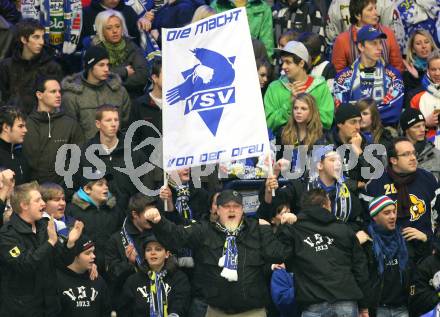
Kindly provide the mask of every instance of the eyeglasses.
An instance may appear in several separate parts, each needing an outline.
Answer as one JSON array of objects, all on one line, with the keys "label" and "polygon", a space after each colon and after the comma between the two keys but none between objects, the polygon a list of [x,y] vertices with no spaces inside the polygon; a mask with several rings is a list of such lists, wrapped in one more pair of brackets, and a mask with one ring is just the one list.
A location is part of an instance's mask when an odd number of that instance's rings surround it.
[{"label": "eyeglasses", "polygon": [[408,157],[412,156],[417,157],[417,152],[415,151],[408,151],[406,152],[405,152],[401,154],[398,154],[395,156],[399,157],[399,156],[408,158]]}]

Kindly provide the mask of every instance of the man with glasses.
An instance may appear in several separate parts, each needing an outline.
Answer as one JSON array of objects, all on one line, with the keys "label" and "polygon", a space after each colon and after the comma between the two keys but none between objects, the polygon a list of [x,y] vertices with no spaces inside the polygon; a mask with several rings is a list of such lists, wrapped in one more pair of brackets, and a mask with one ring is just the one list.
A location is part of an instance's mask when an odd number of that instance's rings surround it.
[{"label": "man with glasses", "polygon": [[440,181],[440,150],[436,148],[434,144],[426,138],[426,121],[424,115],[418,109],[408,108],[401,114],[400,121],[400,126],[404,134],[414,145],[417,155],[418,166],[432,173]]},{"label": "man with glasses", "polygon": [[407,137],[399,137],[394,140],[387,152],[389,164],[384,173],[380,178],[371,180],[365,187],[365,194],[360,195],[362,199],[369,203],[374,198],[382,195],[386,195],[396,202],[397,208],[397,223],[402,229],[403,236],[407,241],[416,240],[427,242],[432,236],[434,228],[436,224],[436,217],[437,213],[440,209],[440,186],[433,174],[423,169],[418,168],[417,153],[413,144]]}]

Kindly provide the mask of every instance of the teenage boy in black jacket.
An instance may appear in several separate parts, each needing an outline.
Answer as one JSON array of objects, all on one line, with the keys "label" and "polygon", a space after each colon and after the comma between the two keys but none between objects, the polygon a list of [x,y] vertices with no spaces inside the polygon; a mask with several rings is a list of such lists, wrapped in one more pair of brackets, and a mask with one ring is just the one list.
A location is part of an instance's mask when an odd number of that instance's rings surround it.
[{"label": "teenage boy in black jacket", "polygon": [[61,311],[59,316],[68,317],[99,317],[110,316],[110,303],[106,284],[103,278],[100,276],[92,280],[89,273],[93,266],[95,257],[94,252],[95,247],[93,242],[82,235],[76,244],[74,249],[75,259],[71,264],[61,269],[57,269],[57,284],[58,296],[61,306]]},{"label": "teenage boy in black jacket", "polygon": [[22,150],[22,143],[27,132],[25,115],[18,108],[10,106],[6,106],[4,107],[0,107],[0,167],[12,170],[15,174],[15,183],[19,185],[31,180],[30,179],[30,170],[28,162]]},{"label": "teenage boy in black jacket", "polygon": [[[106,249],[105,260],[109,284],[111,288],[112,298],[118,298],[127,277],[135,273],[141,268],[144,261],[142,247],[143,241],[152,234],[151,226],[145,217],[145,211],[156,206],[157,199],[153,197],[143,195],[142,193],[137,193],[130,198],[128,206],[128,212],[121,229],[113,234],[108,242]],[[114,305],[116,301],[112,301]]]},{"label": "teenage boy in black jacket", "polygon": [[98,268],[99,273],[105,277],[106,272],[105,267],[105,253],[106,247],[111,236],[120,229],[124,216],[123,212],[117,207],[117,201],[109,190],[108,182],[112,179],[112,174],[107,174],[96,180],[90,180],[83,178],[82,183],[78,191],[73,195],[72,202],[67,205],[66,210],[66,215],[75,219],[80,220],[84,223],[84,233],[95,242],[96,263]]},{"label": "teenage boy in black jacket", "polygon": [[[95,164],[97,158],[105,164],[106,172],[113,174],[113,179],[108,183],[110,191],[116,198],[117,203],[120,209],[124,210],[127,206],[130,197],[139,191],[132,179],[133,176],[130,176],[122,169],[129,168],[132,163],[133,168],[137,168],[146,161],[141,153],[132,151],[134,146],[125,142],[125,135],[120,132],[120,117],[117,106],[104,104],[97,108],[95,118],[95,124],[98,130],[99,130],[95,136],[86,142],[82,148],[79,170],[75,176],[75,184],[81,181],[85,169],[89,168],[93,169],[100,167]],[[89,161],[90,154],[95,157],[95,161]],[[144,182],[146,176],[137,176]],[[130,154],[130,158],[126,155],[126,151]],[[86,155],[87,151],[93,152]],[[131,147],[131,151],[127,149]]]}]

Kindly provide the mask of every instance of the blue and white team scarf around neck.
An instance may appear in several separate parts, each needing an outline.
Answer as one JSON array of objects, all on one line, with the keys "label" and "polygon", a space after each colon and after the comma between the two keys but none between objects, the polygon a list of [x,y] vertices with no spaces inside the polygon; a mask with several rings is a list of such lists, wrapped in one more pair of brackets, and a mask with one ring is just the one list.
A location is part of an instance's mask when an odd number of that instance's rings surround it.
[{"label": "blue and white team scarf around neck", "polygon": [[218,265],[224,269],[221,272],[221,276],[228,280],[230,282],[238,281],[238,250],[236,242],[236,238],[242,229],[243,227],[243,221],[233,232],[217,222],[215,227],[226,234],[225,245],[224,243],[223,254],[218,261]]}]

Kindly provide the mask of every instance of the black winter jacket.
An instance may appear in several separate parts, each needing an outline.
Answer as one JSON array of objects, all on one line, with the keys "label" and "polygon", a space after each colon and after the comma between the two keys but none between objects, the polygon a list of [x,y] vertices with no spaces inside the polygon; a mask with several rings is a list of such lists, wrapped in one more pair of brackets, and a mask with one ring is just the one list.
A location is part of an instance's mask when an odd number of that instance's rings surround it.
[{"label": "black winter jacket", "polygon": [[410,292],[410,285],[412,277],[414,273],[415,265],[419,260],[425,258],[429,253],[429,247],[430,243],[424,243],[415,239],[406,243],[408,254],[408,261],[405,269],[401,276],[399,269],[398,259],[393,259],[392,263],[386,263],[384,272],[381,276],[378,272],[378,267],[377,260],[373,251],[373,245],[371,241],[367,241],[363,246],[363,248],[367,258],[370,287],[371,291],[369,301],[370,304],[369,311],[373,316],[378,306],[387,306],[396,307],[408,305],[408,296]]},{"label": "black winter jacket", "polygon": [[1,295],[3,303],[0,312],[1,317],[49,317],[56,316],[59,308],[56,291],[56,278],[55,271],[56,265],[67,265],[73,262],[74,253],[59,242],[54,247],[48,242],[47,225],[47,219],[42,219],[36,222],[36,235],[32,231],[32,226],[13,213],[9,222],[0,229],[0,261],[2,272],[2,278]]},{"label": "black winter jacket", "polygon": [[232,283],[220,276],[222,268],[218,266],[218,262],[223,253],[223,249],[225,242],[226,234],[216,228],[216,224],[208,222],[194,223],[187,226],[176,225],[162,217],[161,221],[153,226],[154,233],[166,248],[191,248],[194,252],[195,270],[194,275],[198,280],[196,284],[203,284],[204,298],[208,304],[230,314],[238,313],[266,306],[269,301],[267,284],[263,272],[265,261],[269,263],[280,263],[284,260],[283,253],[288,253],[289,247],[284,247],[281,253],[278,247],[279,243],[274,237],[270,226],[260,226],[256,219],[244,218],[243,228],[236,238],[238,253],[238,281]]},{"label": "black winter jacket", "polygon": [[[150,316],[149,305],[151,299],[150,296],[150,281],[146,272],[141,271],[129,277],[124,285],[121,297],[118,311],[118,315],[130,317],[141,317]],[[169,287],[168,300],[168,315],[174,313],[181,317],[185,317],[189,306],[191,290],[190,289],[190,284],[187,277],[183,272],[178,270],[174,271],[169,271],[164,278],[164,283]]]},{"label": "black winter jacket", "polygon": [[7,169],[11,169],[15,174],[15,185],[19,185],[27,182],[31,180],[30,175],[30,169],[28,161],[26,157],[22,151],[22,144],[13,145],[7,142],[0,138],[0,166]]},{"label": "black winter jacket", "polygon": [[365,299],[369,294],[367,264],[365,256],[356,236],[350,227],[339,221],[327,210],[321,207],[312,207],[304,210],[298,216],[298,221],[293,225],[282,226],[278,231],[279,239],[285,245],[293,245],[293,257],[286,263],[289,271],[293,271],[295,275],[296,301],[300,306],[305,307],[315,303],[342,301],[358,301],[361,309],[369,306]]},{"label": "black winter jacket", "polygon": [[[31,169],[31,179],[40,182],[51,182],[63,184],[63,177],[58,175],[55,170],[55,165],[57,152],[62,145],[67,144],[72,144],[81,145],[84,141],[83,135],[77,122],[71,118],[67,116],[61,111],[56,113],[52,113],[33,111],[27,119],[26,124],[28,130],[23,143],[23,151],[27,158]],[[68,165],[70,160],[63,161],[63,166]]]},{"label": "black winter jacket", "polygon": [[56,275],[57,277],[57,288],[58,296],[61,307],[60,317],[106,317],[110,316],[110,300],[106,284],[103,278],[100,276],[95,280],[90,280],[89,273],[79,274],[66,267],[63,269],[57,269]]},{"label": "black winter jacket", "polygon": [[122,222],[123,216],[119,209],[116,206],[116,199],[113,197],[108,200],[106,204],[103,205],[99,208],[83,200],[75,193],[70,204],[67,205],[66,210],[66,215],[71,217],[84,223],[84,227],[83,231],[85,235],[95,242],[95,252],[96,258],[95,262],[98,266],[98,270],[101,274],[105,272],[105,251],[108,241],[112,234],[116,232],[120,227]]},{"label": "black winter jacket", "polygon": [[37,104],[34,89],[35,83],[38,76],[52,76],[61,81],[63,74],[61,67],[54,59],[52,54],[48,48],[44,47],[41,53],[31,60],[24,60],[21,56],[21,49],[17,47],[14,51],[12,57],[4,59],[0,63],[0,99],[4,104],[15,105],[23,110],[27,115],[36,108]]},{"label": "black winter jacket", "polygon": [[131,125],[138,120],[146,120],[151,126],[143,125],[136,130],[134,135],[133,142],[137,145],[144,141],[148,141],[149,142],[137,151],[143,153],[144,157],[151,163],[154,168],[149,174],[147,178],[149,180],[148,187],[155,190],[159,189],[163,184],[163,180],[162,159],[160,150],[162,146],[161,142],[162,124],[162,111],[153,101],[150,96],[150,90],[143,95],[135,100],[131,109],[130,119],[129,121]]},{"label": "black winter jacket", "polygon": [[440,303],[438,294],[439,290],[434,288],[433,283],[433,278],[436,273],[440,271],[440,251],[437,245],[433,254],[417,264],[411,283],[410,289],[409,304],[410,311],[413,316],[419,316],[435,308],[439,301]]},{"label": "black winter jacket", "polygon": [[[148,92],[143,95],[135,100],[132,107],[131,106],[130,121],[129,119],[130,124],[138,120],[144,120],[150,123],[162,134],[162,111],[153,101],[150,96],[150,92]],[[160,135],[152,128],[147,126],[143,126],[136,130],[134,137],[135,144],[139,144],[143,141],[150,137],[152,138],[156,138],[157,144],[161,144]],[[142,151],[146,154],[149,160],[150,156],[154,149],[154,145],[152,141],[150,146],[142,147]]]}]

